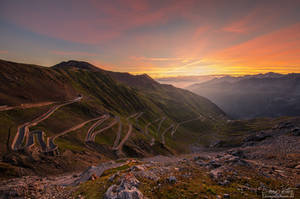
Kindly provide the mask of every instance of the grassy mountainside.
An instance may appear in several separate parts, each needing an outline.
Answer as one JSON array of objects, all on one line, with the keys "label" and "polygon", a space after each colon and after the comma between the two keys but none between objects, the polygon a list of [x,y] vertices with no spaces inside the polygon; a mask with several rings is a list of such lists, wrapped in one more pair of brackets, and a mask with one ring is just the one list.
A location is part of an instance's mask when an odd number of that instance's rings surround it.
[{"label": "grassy mountainside", "polygon": [[[205,98],[199,96],[188,91],[167,85],[161,85],[146,75],[134,76],[129,74],[106,71],[97,68],[85,62],[79,62],[75,61],[65,62],[50,68],[40,66],[2,61],[0,63],[0,105],[15,106],[22,104],[49,102],[55,103],[44,106],[22,109],[22,106],[12,110],[0,111],[1,125],[0,132],[1,138],[1,155],[5,155],[5,159],[17,166],[21,164],[33,167],[32,162],[42,168],[41,157],[37,154],[36,160],[32,161],[25,158],[29,155],[32,159],[32,154],[26,154],[14,162],[12,157],[6,157],[13,138],[16,134],[18,125],[31,121],[38,116],[44,113],[51,107],[62,102],[76,98],[80,94],[84,98],[80,101],[60,108],[48,118],[30,129],[33,130],[42,129],[47,137],[56,135],[63,131],[86,121],[100,116],[104,114],[109,114],[113,116],[102,124],[102,127],[112,122],[117,115],[123,123],[123,127],[120,138],[124,138],[128,131],[130,121],[133,125],[133,131],[123,147],[124,155],[140,157],[158,154],[170,154],[188,152],[191,145],[198,144],[201,136],[214,137],[218,124],[224,123],[226,116],[218,107]],[[58,138],[56,142],[59,150],[63,155],[59,158],[54,158],[58,165],[65,165],[63,169],[68,170],[70,164],[76,161],[79,166],[88,165],[96,161],[119,157],[110,150],[118,131],[117,125],[96,136],[95,143],[91,146],[85,145],[85,138],[87,131],[94,122],[90,122],[78,129]],[[138,120],[131,119],[127,122],[126,118],[133,114],[143,112]],[[171,125],[178,126],[173,137],[169,130],[164,133]],[[178,125],[182,122],[200,117],[201,119]],[[148,127],[149,134],[144,133],[148,123],[154,123]],[[161,124],[160,131],[158,127],[160,122],[156,120],[166,118]],[[209,140],[201,144],[209,144]],[[163,144],[162,136],[165,140]]]}]

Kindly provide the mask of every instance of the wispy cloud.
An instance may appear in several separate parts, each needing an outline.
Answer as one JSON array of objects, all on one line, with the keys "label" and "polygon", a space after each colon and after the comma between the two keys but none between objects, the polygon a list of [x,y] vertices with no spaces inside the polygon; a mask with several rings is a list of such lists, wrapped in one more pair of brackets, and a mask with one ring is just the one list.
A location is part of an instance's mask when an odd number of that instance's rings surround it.
[{"label": "wispy cloud", "polygon": [[4,50],[0,50],[0,54],[8,54],[9,52]]},{"label": "wispy cloud", "polygon": [[195,60],[195,58],[191,58],[177,57],[138,57],[132,56],[129,58],[133,60],[146,61],[162,62],[171,61],[180,61],[184,63],[187,62],[194,60]]},{"label": "wispy cloud", "polygon": [[83,59],[106,66],[115,71],[127,71],[137,73],[148,73],[156,77],[183,75],[248,73],[260,70],[270,70],[272,65],[275,72],[282,70],[294,72],[299,72],[300,68],[299,54],[299,24],[299,13],[300,1],[289,1],[282,4],[282,0],[260,1],[246,0],[242,1],[234,0],[223,1],[207,0],[166,0],[162,1],[154,0],[117,0],[113,1],[97,0],[75,1],[71,4],[67,1],[54,0],[50,1],[39,1],[31,0],[19,2],[8,0],[2,0],[0,17],[6,30],[0,40],[3,49],[12,49],[7,56],[5,52],[0,52],[2,57],[22,60],[26,57],[36,63],[40,60],[48,60],[54,64],[66,57],[74,59]]},{"label": "wispy cloud", "polygon": [[221,64],[221,67],[234,70],[237,69],[232,67],[244,68],[245,72],[251,68],[252,71],[259,70],[263,70],[265,66],[269,66],[278,67],[273,69],[279,70],[278,69],[279,66],[283,70],[288,66],[300,66],[300,33],[300,23],[295,24],[264,35],[257,37],[253,39],[220,51],[212,54],[207,57],[207,60]]},{"label": "wispy cloud", "polygon": [[95,53],[84,52],[78,51],[64,51],[54,50],[49,52],[56,55],[69,56],[89,56],[87,57],[93,56],[97,56],[97,54]]}]

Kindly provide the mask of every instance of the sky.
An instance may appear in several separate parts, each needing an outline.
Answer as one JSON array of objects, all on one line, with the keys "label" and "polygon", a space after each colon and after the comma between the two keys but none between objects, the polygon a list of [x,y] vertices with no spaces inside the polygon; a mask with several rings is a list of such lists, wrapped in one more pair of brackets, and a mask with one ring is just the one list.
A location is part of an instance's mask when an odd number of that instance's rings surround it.
[{"label": "sky", "polygon": [[238,75],[264,73],[271,71],[282,73],[300,72],[300,0],[294,0],[83,0],[53,0],[49,1],[33,0],[0,0],[0,59],[51,66],[65,60],[80,60],[87,61],[99,67],[109,70],[139,74],[146,73],[155,78],[173,77],[210,76],[229,74]]}]

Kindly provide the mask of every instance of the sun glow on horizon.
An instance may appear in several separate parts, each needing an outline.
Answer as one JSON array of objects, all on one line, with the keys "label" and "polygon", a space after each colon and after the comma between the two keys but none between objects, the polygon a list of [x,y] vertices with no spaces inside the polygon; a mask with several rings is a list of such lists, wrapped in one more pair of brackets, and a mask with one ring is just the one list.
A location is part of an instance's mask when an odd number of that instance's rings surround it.
[{"label": "sun glow on horizon", "polygon": [[65,60],[85,60],[107,70],[141,74],[146,73],[155,78],[196,75],[230,74],[239,75],[271,72],[285,73],[300,72],[300,1],[292,1],[282,4],[281,0],[255,2],[247,0],[238,3],[227,1],[216,2],[207,0],[192,1],[168,1],[133,0],[127,1],[117,0],[113,3],[108,1],[95,1],[91,0],[74,2],[71,10],[65,10],[70,5],[65,1],[34,1],[18,2],[2,0],[0,10],[0,25],[1,29],[0,48],[0,59],[51,66]]}]

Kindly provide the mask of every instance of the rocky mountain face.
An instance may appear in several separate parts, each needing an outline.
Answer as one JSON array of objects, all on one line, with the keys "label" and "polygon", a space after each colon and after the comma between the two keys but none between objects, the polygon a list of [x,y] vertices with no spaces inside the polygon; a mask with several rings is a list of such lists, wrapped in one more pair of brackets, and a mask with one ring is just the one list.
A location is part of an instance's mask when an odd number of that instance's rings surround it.
[{"label": "rocky mountain face", "polygon": [[286,75],[274,73],[265,73],[267,74],[251,75],[236,77],[226,76],[221,78],[217,78],[200,84],[195,84],[188,87],[188,89],[211,100],[224,110],[230,117],[237,119],[247,119],[259,117],[268,117],[291,116],[299,116],[300,110],[300,74],[288,74]]}]

